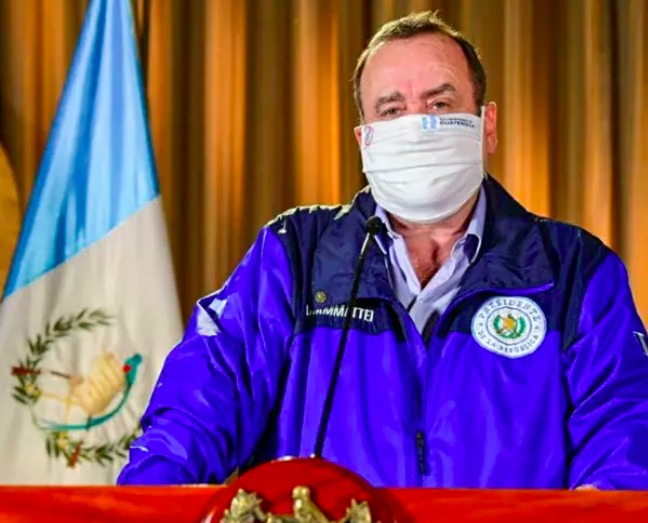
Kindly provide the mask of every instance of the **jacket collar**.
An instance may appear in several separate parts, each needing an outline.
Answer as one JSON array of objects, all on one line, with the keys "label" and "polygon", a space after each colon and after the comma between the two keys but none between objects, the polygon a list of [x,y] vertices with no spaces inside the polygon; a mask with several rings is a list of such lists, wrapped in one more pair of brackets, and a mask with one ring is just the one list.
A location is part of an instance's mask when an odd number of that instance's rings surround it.
[{"label": "jacket collar", "polygon": [[[478,256],[467,272],[461,287],[460,296],[483,291],[530,293],[537,289],[553,286],[554,275],[536,218],[515,201],[495,179],[487,175],[483,184],[485,190],[487,207],[484,234]],[[316,303],[313,299],[316,292],[323,291],[327,297],[326,302],[318,306],[328,306],[348,302],[354,273],[365,234],[365,223],[375,212],[376,204],[368,187],[358,193],[350,205],[343,206],[319,241],[314,254],[311,294],[311,303]],[[394,301],[395,297],[390,283],[384,255],[378,245],[374,244],[367,255],[359,289],[359,299],[388,299]],[[388,246],[388,239],[385,235],[380,243]]]}]

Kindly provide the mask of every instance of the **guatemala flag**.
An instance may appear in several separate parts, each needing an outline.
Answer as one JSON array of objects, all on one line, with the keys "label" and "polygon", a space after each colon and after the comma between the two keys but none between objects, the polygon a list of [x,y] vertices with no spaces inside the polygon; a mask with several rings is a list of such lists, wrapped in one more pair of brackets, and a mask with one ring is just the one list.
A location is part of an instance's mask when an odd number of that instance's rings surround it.
[{"label": "guatemala flag", "polygon": [[123,463],[165,356],[181,336],[181,320],[148,127],[137,53],[134,23],[129,0],[92,0],[27,210],[0,310],[0,484],[113,484]]}]

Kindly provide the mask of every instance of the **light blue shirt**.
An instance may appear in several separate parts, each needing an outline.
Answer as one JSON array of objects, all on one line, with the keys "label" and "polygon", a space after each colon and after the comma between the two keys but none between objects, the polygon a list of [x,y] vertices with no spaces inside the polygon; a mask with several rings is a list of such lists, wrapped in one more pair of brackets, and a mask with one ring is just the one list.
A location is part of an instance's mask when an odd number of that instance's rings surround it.
[{"label": "light blue shirt", "polygon": [[462,277],[478,255],[483,235],[486,213],[486,194],[482,187],[472,216],[465,234],[453,246],[450,256],[423,289],[409,258],[405,241],[393,228],[385,210],[378,205],[375,214],[385,223],[391,242],[388,251],[388,264],[391,283],[397,297],[409,313],[417,328],[427,341],[438,318],[446,309],[459,289]]}]

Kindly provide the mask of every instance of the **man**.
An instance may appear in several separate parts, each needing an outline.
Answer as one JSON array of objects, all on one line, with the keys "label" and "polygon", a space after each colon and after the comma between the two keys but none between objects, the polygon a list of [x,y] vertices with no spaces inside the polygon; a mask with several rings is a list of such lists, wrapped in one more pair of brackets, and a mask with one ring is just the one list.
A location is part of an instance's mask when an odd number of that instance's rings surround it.
[{"label": "man", "polygon": [[644,352],[647,335],[635,310],[624,267],[618,257],[596,239],[578,228],[533,216],[516,203],[496,181],[484,174],[483,157],[494,152],[497,144],[497,108],[485,102],[486,76],[473,46],[429,12],[405,17],[381,28],[359,60],[355,80],[356,97],[363,122],[357,133],[370,189],[360,192],[349,207],[294,209],[267,225],[223,289],[199,302],[184,339],[169,356],[143,422],[144,434],[132,445],[130,462],[119,477],[122,484],[219,483],[236,469],[283,456],[307,456],[313,452],[367,219],[377,215],[387,227],[369,246],[322,455],[356,472],[377,486],[642,489],[648,486],[648,358]]}]

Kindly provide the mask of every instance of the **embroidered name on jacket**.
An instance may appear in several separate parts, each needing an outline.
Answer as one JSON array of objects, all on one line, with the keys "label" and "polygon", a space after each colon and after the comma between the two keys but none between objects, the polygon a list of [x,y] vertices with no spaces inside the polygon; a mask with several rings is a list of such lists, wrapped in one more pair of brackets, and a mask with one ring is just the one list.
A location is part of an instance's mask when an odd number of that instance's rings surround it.
[{"label": "embroidered name on jacket", "polygon": [[[306,316],[327,316],[344,318],[347,314],[348,308],[345,304],[338,305],[314,309],[312,309],[306,304]],[[374,319],[374,310],[360,307],[354,307],[352,313],[352,318],[369,323],[373,323]]]}]

